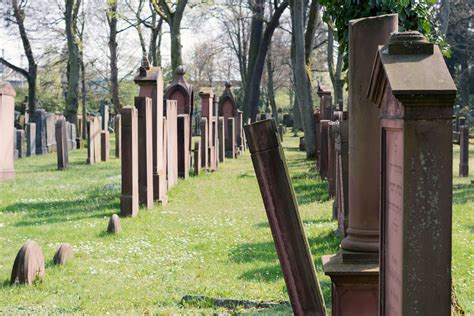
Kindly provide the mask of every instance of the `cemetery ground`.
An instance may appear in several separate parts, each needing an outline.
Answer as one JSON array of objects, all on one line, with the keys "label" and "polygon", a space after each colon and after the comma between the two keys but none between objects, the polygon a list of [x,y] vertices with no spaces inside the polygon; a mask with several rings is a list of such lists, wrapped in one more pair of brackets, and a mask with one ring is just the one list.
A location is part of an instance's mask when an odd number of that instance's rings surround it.
[{"label": "cemetery ground", "polygon": [[[120,160],[113,158],[108,162],[90,166],[85,163],[86,149],[70,152],[70,170],[56,171],[56,153],[16,161],[17,180],[0,184],[0,313],[53,312],[147,312],[156,313],[200,312],[205,313],[219,312],[222,308],[213,306],[208,302],[182,304],[181,300],[186,294],[207,297],[280,302],[288,298],[258,186],[248,152],[234,160],[228,160],[219,166],[219,172],[207,173],[182,181],[169,192],[169,203],[165,206],[156,205],[152,210],[141,209],[138,218],[121,218],[123,232],[118,235],[105,234],[109,216],[119,212],[120,180]],[[332,203],[329,199],[325,182],[321,182],[315,173],[309,171],[315,162],[305,160],[305,153],[297,150],[298,138],[287,133],[283,145],[309,243],[325,298],[326,303],[330,308],[330,280],[322,272],[320,256],[337,252],[341,240],[332,233],[337,223],[331,219]],[[453,229],[453,277],[460,302],[468,314],[474,313],[474,249],[474,186],[470,184],[470,178],[458,178],[459,148],[454,146]],[[31,287],[9,285],[11,268],[17,252],[26,239],[34,239],[41,245],[46,262],[46,277]],[[75,258],[64,266],[58,267],[52,265],[51,260],[58,245],[64,242],[70,243],[75,248]],[[243,311],[291,314],[291,308],[285,304],[269,309]],[[474,150],[471,150],[471,165],[474,165]]]}]

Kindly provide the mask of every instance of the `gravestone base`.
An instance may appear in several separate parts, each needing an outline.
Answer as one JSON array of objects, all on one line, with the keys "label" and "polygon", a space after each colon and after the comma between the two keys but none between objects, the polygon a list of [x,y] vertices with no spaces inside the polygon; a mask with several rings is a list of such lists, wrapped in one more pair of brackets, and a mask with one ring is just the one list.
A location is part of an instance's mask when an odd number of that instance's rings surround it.
[{"label": "gravestone base", "polygon": [[371,263],[378,264],[379,258],[379,253],[377,252],[362,252],[350,251],[345,249],[341,249],[341,258],[344,263]]},{"label": "gravestone base", "polygon": [[328,255],[322,256],[322,260],[324,273],[331,278],[332,300],[332,316],[353,316],[378,315],[378,293],[379,271],[378,264],[374,263],[343,263],[341,255]]}]

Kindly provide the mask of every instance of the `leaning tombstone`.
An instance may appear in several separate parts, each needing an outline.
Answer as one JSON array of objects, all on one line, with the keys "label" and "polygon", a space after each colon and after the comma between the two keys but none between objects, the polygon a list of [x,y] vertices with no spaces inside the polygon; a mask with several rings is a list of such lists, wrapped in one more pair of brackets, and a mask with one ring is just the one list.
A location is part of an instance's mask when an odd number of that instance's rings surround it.
[{"label": "leaning tombstone", "polygon": [[321,289],[318,282],[313,261],[298,209],[296,198],[286,164],[285,158],[274,120],[270,119],[257,122],[244,127],[253,163],[274,241],[293,310],[294,315],[326,315],[325,306]]},{"label": "leaning tombstone", "polygon": [[61,119],[56,122],[55,127],[55,134],[56,142],[55,140],[57,151],[57,166],[59,170],[67,169],[69,165],[68,154],[67,134],[66,121],[63,119]]},{"label": "leaning tombstone", "polygon": [[34,123],[27,123],[26,126],[26,156],[29,156],[36,155],[36,124]]},{"label": "leaning tombstone", "polygon": [[388,45],[379,48],[376,56],[367,97],[380,108],[381,161],[380,224],[381,229],[380,246],[380,284],[379,293],[380,315],[450,315],[451,308],[452,200],[452,130],[451,121],[456,93],[456,88],[439,48],[426,40],[419,32],[392,33]]},{"label": "leaning tombstone", "polygon": [[194,173],[195,175],[199,175],[201,168],[201,142],[200,140],[196,140],[194,144],[194,154],[193,158],[194,168]]},{"label": "leaning tombstone", "polygon": [[58,248],[53,258],[53,264],[58,265],[63,265],[67,263],[67,261],[68,261],[74,258],[74,251],[71,245],[67,243],[62,243]]},{"label": "leaning tombstone", "polygon": [[113,234],[117,234],[121,232],[122,231],[120,219],[118,215],[117,214],[113,214],[109,220],[109,221],[107,229],[107,233]]},{"label": "leaning tombstone", "polygon": [[468,177],[469,175],[469,126],[461,126],[460,129],[460,154],[459,175],[461,177]]},{"label": "leaning tombstone", "polygon": [[8,83],[0,81],[0,181],[15,179],[15,174],[13,158],[14,152],[14,145],[13,141],[16,136],[14,133],[14,105],[16,93],[12,86]]},{"label": "leaning tombstone", "polygon": [[139,204],[144,206],[149,209],[153,207],[153,154],[152,121],[152,102],[151,98],[145,97],[135,97],[135,106],[138,111],[138,157],[139,179],[138,178],[139,186]]},{"label": "leaning tombstone", "polygon": [[33,240],[27,240],[21,248],[18,253],[15,259],[12,270],[10,282],[11,285],[20,284],[32,285],[35,280],[40,279],[44,277],[45,271],[44,257],[41,250],[40,246]]},{"label": "leaning tombstone", "polygon": [[138,111],[133,107],[127,106],[121,109],[122,123],[121,127],[122,131],[121,157],[121,173],[122,179],[120,203],[121,215],[124,216],[134,216],[138,215],[139,200],[138,193]]}]

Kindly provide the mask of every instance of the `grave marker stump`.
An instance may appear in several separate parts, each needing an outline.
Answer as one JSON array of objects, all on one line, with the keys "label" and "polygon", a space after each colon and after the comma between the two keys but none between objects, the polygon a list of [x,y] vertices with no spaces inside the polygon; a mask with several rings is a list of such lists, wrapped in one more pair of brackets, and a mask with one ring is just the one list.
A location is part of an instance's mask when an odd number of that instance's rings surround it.
[{"label": "grave marker stump", "polygon": [[14,152],[14,139],[16,136],[14,133],[14,106],[16,93],[13,87],[9,83],[0,81],[0,181],[10,180],[15,178],[15,174],[13,158]]},{"label": "grave marker stump", "polygon": [[380,219],[381,234],[380,243],[380,306],[379,315],[451,315],[452,200],[452,122],[453,106],[456,96],[456,88],[439,48],[426,40],[419,32],[392,33],[388,45],[378,48],[368,92],[368,97],[380,111],[381,162]]},{"label": "grave marker stump", "polygon": [[138,179],[139,185],[139,204],[144,206],[148,209],[153,208],[153,149],[152,126],[152,102],[151,98],[145,97],[135,97],[135,106],[138,112],[138,164],[139,172]]},{"label": "grave marker stump", "polygon": [[121,128],[122,132],[121,157],[121,171],[122,179],[120,203],[121,216],[134,216],[138,215],[139,200],[138,181],[138,111],[133,107],[127,106],[121,109]]}]

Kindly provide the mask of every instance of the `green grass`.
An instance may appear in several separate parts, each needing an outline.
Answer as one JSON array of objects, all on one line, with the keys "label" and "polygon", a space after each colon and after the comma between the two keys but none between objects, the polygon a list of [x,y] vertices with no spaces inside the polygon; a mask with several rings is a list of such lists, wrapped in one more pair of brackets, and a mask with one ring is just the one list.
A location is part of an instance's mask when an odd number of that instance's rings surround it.
[{"label": "green grass", "polygon": [[[119,211],[120,179],[120,161],[114,158],[109,162],[90,166],[85,164],[86,150],[71,152],[71,169],[57,172],[55,154],[35,157],[16,161],[17,180],[0,183],[0,314],[25,313],[141,313],[145,312],[169,314],[184,313],[210,313],[226,311],[206,303],[180,306],[181,298],[187,294],[221,298],[281,302],[288,298],[257,183],[248,152],[235,160],[227,160],[217,172],[203,174],[178,183],[169,193],[169,204],[165,207],[156,205],[152,210],[141,209],[138,218],[121,218],[123,231],[118,237],[104,234],[110,215]],[[284,143],[286,155],[306,232],[327,305],[330,306],[330,280],[322,272],[320,256],[337,252],[339,240],[332,232],[337,225],[331,218],[332,201],[328,200],[326,184],[318,179],[317,175],[308,171],[312,166],[297,149],[298,139],[288,133]],[[453,251],[453,276],[461,303],[468,313],[473,313],[474,288],[473,283],[474,189],[469,179],[454,179]],[[35,239],[41,246],[47,262],[46,277],[42,282],[30,287],[10,287],[8,283],[15,255],[26,239]],[[76,251],[76,258],[63,267],[54,267],[50,263],[57,246],[64,241],[73,245]],[[270,310],[231,310],[237,312],[291,314],[289,306],[281,306]],[[456,175],[459,153],[455,152],[454,170]],[[474,167],[474,150],[470,163]]]},{"label": "green grass", "polygon": [[[164,207],[156,205],[152,210],[141,209],[138,218],[122,218],[123,233],[115,237],[104,234],[110,215],[119,211],[120,179],[120,161],[114,158],[109,162],[90,166],[85,164],[86,150],[71,152],[71,168],[65,171],[57,171],[55,154],[16,160],[17,180],[0,184],[0,313],[32,312],[36,313],[67,312],[130,312],[141,313],[146,311],[162,313],[197,312],[209,313],[221,310],[208,306],[180,306],[181,298],[187,294],[223,298],[285,302],[288,298],[257,183],[248,152],[235,160],[227,160],[217,172],[203,174],[178,183],[169,193],[169,204]],[[313,174],[308,172],[313,163],[304,160],[304,154],[296,150],[298,138],[287,138],[285,142],[289,167],[300,204],[300,210],[327,302],[330,298],[330,280],[322,274],[320,255],[337,252],[339,241],[332,233],[337,224],[331,220],[331,206],[324,184]],[[47,262],[46,276],[43,282],[31,287],[9,287],[8,282],[16,253],[26,239],[35,239],[41,246]],[[75,259],[63,267],[53,267],[50,263],[57,246],[64,241],[73,245],[76,251]],[[291,310],[287,305],[265,312],[290,314]]]}]

